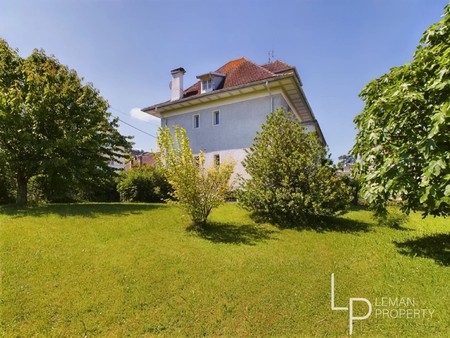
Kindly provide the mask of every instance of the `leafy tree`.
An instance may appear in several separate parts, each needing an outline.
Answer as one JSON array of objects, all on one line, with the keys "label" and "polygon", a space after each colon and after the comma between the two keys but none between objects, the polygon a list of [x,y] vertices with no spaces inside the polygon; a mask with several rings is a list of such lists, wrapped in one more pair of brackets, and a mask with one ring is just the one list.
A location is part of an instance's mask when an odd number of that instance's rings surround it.
[{"label": "leafy tree", "polygon": [[351,190],[336,173],[326,156],[326,150],[315,133],[306,133],[304,128],[292,113],[280,108],[268,115],[266,123],[262,125],[262,131],[258,133],[252,146],[243,164],[250,178],[242,182],[242,189],[239,194],[239,202],[243,207],[280,225],[292,225],[297,222],[302,222],[314,215],[332,215],[347,208],[351,199]]},{"label": "leafy tree", "polygon": [[86,190],[95,185],[98,180],[115,175],[113,169],[108,166],[109,161],[121,157],[124,149],[128,149],[131,145],[117,130],[117,119],[110,119],[111,115],[107,112],[108,104],[91,84],[83,84],[76,72],[61,64],[53,56],[47,56],[43,50],[35,50],[28,58],[21,58],[15,50],[11,49],[5,41],[0,38],[0,155],[5,159],[6,165],[13,174],[17,184],[17,204],[27,204],[27,183],[34,176],[44,174],[52,183],[57,181],[63,185],[52,184],[53,187],[65,187],[67,191],[76,188]]},{"label": "leafy tree", "polygon": [[0,155],[0,204],[4,204],[13,202],[14,182],[11,176],[6,167],[6,163]]},{"label": "leafy tree", "polygon": [[205,155],[201,152],[195,159],[189,145],[189,141],[183,128],[176,126],[173,131],[173,136],[169,128],[160,128],[157,142],[160,152],[159,156],[157,156],[158,161],[174,191],[172,195],[176,204],[183,208],[190,216],[195,226],[204,226],[212,209],[224,203],[230,188],[229,182],[235,166],[230,162],[226,162],[207,168],[205,165]]},{"label": "leafy tree", "polygon": [[362,112],[354,120],[359,130],[352,153],[359,158],[356,168],[363,185],[363,194],[378,215],[386,215],[386,203],[391,199],[399,199],[402,203],[402,209],[406,214],[411,210],[422,210],[425,215],[448,215],[450,210],[450,34],[450,4],[445,7],[445,14],[441,21],[431,26],[424,34],[411,62],[400,67],[392,68],[390,72],[370,82],[359,95],[366,103]]},{"label": "leafy tree", "polygon": [[118,176],[112,176],[106,179],[97,182],[97,185],[93,186],[88,190],[84,190],[78,195],[78,199],[83,201],[100,202],[120,202],[120,195],[117,189],[117,182]]},{"label": "leafy tree", "polygon": [[160,168],[155,166],[149,166],[145,165],[141,167],[133,168],[132,170],[124,171],[120,174],[117,186],[122,201],[137,202],[162,202],[169,198],[172,191],[171,187]]},{"label": "leafy tree", "polygon": [[69,180],[65,177],[57,175],[45,174],[40,174],[31,178],[28,183],[28,200],[32,199],[34,203],[39,202],[64,203],[82,201],[107,202],[116,202],[120,201],[120,197],[116,188],[117,184],[117,175],[106,177],[96,177],[96,181],[86,186],[82,185],[77,185],[77,182]]}]

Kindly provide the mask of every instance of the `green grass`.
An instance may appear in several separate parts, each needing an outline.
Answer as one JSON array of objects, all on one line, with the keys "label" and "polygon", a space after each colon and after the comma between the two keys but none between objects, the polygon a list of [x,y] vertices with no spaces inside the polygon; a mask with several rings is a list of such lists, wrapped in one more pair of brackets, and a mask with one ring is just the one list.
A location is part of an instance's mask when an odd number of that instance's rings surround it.
[{"label": "green grass", "polygon": [[[225,205],[211,214],[211,226],[202,231],[187,229],[189,221],[177,208],[156,204],[82,204],[78,205],[55,205],[19,210],[9,207],[0,208],[0,257],[1,261],[0,336],[100,336],[248,336],[346,336],[348,332],[348,312],[330,310],[330,274],[336,273],[336,306],[346,306],[350,297],[365,297],[374,304],[374,312],[368,320],[355,322],[354,337],[442,337],[450,332],[450,219],[436,218],[421,219],[420,215],[411,215],[400,229],[377,226],[367,210],[355,210],[339,218],[330,218],[318,229],[281,229],[268,225],[257,225],[237,205]],[[375,299],[402,297],[414,298],[416,309],[427,308],[434,310],[433,318],[397,319],[375,317]],[[357,309],[362,316],[366,309],[361,305]]]}]

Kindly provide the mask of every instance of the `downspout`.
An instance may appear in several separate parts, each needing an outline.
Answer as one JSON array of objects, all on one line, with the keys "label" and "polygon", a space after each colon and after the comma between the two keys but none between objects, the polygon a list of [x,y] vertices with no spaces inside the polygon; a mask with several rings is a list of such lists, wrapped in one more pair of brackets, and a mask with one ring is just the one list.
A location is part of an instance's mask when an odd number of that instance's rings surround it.
[{"label": "downspout", "polygon": [[273,102],[273,98],[270,90],[268,81],[266,81],[265,84],[265,86],[269,93],[270,99],[270,107],[272,113],[274,111]]}]

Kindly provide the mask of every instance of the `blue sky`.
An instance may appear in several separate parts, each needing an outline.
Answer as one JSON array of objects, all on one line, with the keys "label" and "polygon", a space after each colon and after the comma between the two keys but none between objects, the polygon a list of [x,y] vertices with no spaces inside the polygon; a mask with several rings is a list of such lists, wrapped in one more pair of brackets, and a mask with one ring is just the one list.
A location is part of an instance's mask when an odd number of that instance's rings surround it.
[{"label": "blue sky", "polygon": [[[91,82],[110,103],[112,114],[149,134],[156,135],[158,120],[145,120],[132,108],[141,108],[169,99],[170,69],[182,66],[187,70],[185,87],[197,81],[195,76],[218,68],[230,60],[244,56],[260,65],[268,61],[268,51],[273,50],[275,57],[297,67],[306,95],[323,131],[334,160],[351,149],[356,132],[352,120],[363,109],[363,103],[358,97],[359,92],[371,80],[386,73],[391,68],[410,61],[423,32],[439,19],[448,0],[234,0],[148,0],[144,1],[94,0],[0,0],[0,36],[13,47],[19,49],[20,56],[28,56],[34,48],[42,48],[79,73],[87,82]],[[120,132],[134,136],[135,148],[148,150],[155,149],[155,138],[121,123]]]}]

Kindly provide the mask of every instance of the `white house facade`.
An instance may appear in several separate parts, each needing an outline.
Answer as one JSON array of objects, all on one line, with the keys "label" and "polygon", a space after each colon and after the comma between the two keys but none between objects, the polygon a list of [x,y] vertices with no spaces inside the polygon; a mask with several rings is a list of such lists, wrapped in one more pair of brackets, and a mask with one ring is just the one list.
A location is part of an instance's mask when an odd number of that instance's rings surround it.
[{"label": "white house facade", "polygon": [[167,126],[172,127],[176,125],[183,127],[186,131],[194,154],[204,151],[207,165],[230,160],[235,161],[235,174],[247,175],[241,163],[246,155],[245,149],[251,146],[257,133],[266,120],[266,116],[277,108],[282,107],[292,112],[309,131],[316,131],[325,145],[325,140],[305,96],[300,79],[295,68],[283,62],[279,61],[260,66],[243,57],[229,62],[214,72],[211,72],[197,76],[198,82],[184,91],[183,86],[183,76],[186,70],[179,68],[171,71],[173,78],[171,84],[171,100],[142,109],[143,111],[160,118],[162,127]]}]

